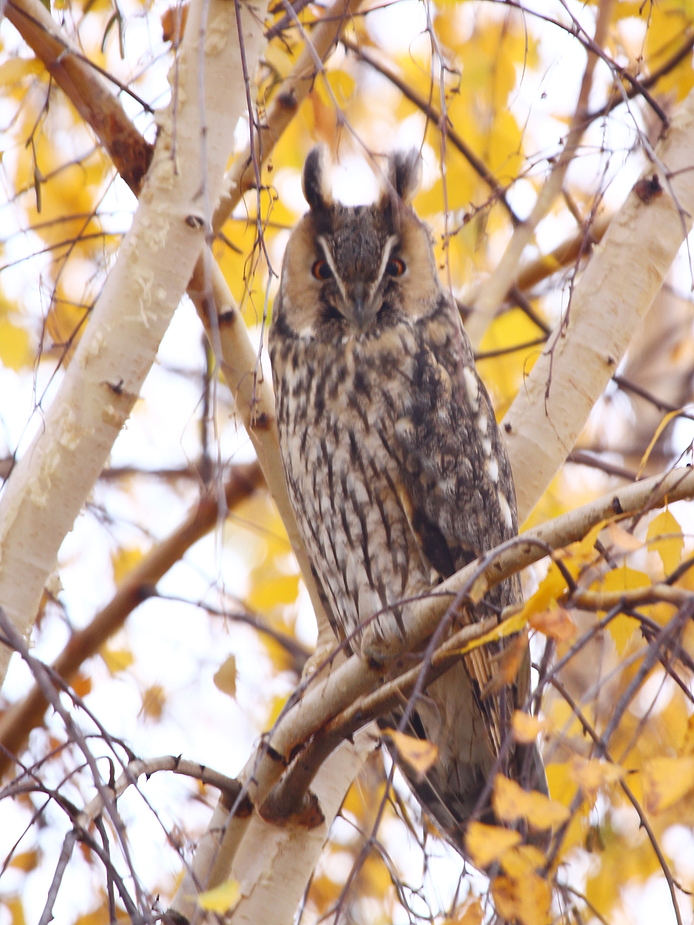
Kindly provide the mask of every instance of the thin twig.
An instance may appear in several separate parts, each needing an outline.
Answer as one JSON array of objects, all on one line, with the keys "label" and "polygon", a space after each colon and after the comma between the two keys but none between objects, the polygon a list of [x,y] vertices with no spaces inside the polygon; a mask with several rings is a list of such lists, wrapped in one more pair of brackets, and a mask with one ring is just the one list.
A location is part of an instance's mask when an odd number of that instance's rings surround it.
[{"label": "thin twig", "polygon": [[[622,779],[618,783],[637,813],[641,825],[646,832],[669,888],[674,911],[678,925],[683,925],[676,895],[676,884],[666,859],[662,852],[657,838],[640,804],[626,782]],[[589,735],[597,749],[602,751],[602,757],[614,765],[615,763],[603,741],[566,688],[557,678],[552,678],[551,683],[570,707],[572,711],[579,721],[584,731]],[[561,840],[569,827],[566,823],[557,834],[556,842],[553,852],[555,857]]]},{"label": "thin twig", "polygon": [[587,450],[575,449],[567,457],[567,462],[600,470],[608,474],[633,482],[637,480],[637,472],[618,465],[607,460]]},{"label": "thin twig", "polygon": [[[120,628],[136,607],[149,597],[159,581],[193,544],[213,528],[218,521],[219,509],[216,493],[211,489],[193,506],[184,520],[171,534],[155,546],[129,573],[109,603],[97,613],[87,626],[73,633],[65,647],[52,664],[53,670],[65,680],[72,679],[85,660],[95,654],[107,639]],[[40,724],[48,702],[40,686],[37,682],[24,698],[7,709],[0,719],[0,743],[5,747],[0,753],[0,776],[5,772],[10,762],[8,755],[19,753],[31,730]],[[243,500],[249,497],[262,483],[262,474],[257,463],[231,467],[224,484],[227,509],[231,510]]]},{"label": "thin twig", "polygon": [[[152,774],[162,771],[167,771],[196,779],[205,784],[211,785],[224,793],[230,803],[238,796],[241,786],[238,781],[197,762],[184,759],[180,756],[164,756],[150,759],[135,759],[129,763],[112,788],[112,796],[114,800],[118,798],[131,786],[136,785],[138,777],[145,775],[149,778]],[[104,809],[105,805],[101,794],[97,794],[80,814],[79,824],[86,828]]]},{"label": "thin twig", "polygon": [[50,886],[47,893],[46,900],[41,917],[39,921],[39,925],[47,925],[54,920],[53,909],[62,881],[63,876],[71,857],[76,839],[76,834],[74,830],[70,830],[65,836],[59,857]]},{"label": "thin twig", "polygon": [[[110,791],[101,776],[94,756],[89,747],[84,734],[62,703],[47,666],[31,655],[26,644],[1,607],[0,609],[0,629],[5,637],[3,642],[19,653],[31,671],[46,699],[60,716],[71,739],[79,747],[91,772],[94,784],[101,798],[118,835],[120,847],[134,885],[141,909],[147,909],[143,890],[133,864],[123,823],[118,812]],[[154,925],[152,917],[146,912],[144,920]]]},{"label": "thin twig", "polygon": [[[343,46],[387,79],[411,102],[421,110],[437,127],[441,127],[442,117],[432,104],[389,67],[381,62],[365,48],[343,35],[340,40]],[[446,139],[459,151],[478,175],[489,187],[506,210],[514,225],[520,224],[520,220],[508,202],[504,188],[462,138],[451,126],[446,124]]]}]

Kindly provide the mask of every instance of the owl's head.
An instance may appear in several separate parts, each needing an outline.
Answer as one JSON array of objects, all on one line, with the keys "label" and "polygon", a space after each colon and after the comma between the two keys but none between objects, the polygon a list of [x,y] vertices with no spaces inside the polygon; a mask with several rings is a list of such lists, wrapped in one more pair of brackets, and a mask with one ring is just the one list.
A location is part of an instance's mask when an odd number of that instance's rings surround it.
[{"label": "owl's head", "polygon": [[299,337],[329,340],[346,336],[365,336],[401,321],[404,315],[428,314],[440,290],[428,229],[416,216],[410,205],[419,185],[421,165],[418,152],[396,153],[388,159],[383,188],[379,199],[372,205],[349,207],[334,200],[328,184],[326,149],[319,147],[310,152],[303,170],[303,188],[310,210],[300,221],[289,240],[284,260],[280,298],[276,304],[277,320]]}]

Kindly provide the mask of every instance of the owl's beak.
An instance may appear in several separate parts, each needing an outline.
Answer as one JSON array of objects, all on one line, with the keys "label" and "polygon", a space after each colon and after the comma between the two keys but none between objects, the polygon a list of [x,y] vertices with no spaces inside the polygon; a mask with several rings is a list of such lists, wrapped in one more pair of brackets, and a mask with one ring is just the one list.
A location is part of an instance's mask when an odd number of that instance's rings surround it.
[{"label": "owl's beak", "polygon": [[372,287],[364,281],[357,279],[347,287],[347,295],[345,315],[358,330],[363,331],[370,326],[377,313],[375,309],[371,291]]}]

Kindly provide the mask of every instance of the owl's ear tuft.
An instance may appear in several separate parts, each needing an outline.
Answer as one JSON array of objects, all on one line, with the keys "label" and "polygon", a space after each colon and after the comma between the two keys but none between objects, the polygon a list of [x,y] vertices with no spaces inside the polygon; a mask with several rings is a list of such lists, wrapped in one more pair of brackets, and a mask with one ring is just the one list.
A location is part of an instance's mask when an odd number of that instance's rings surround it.
[{"label": "owl's ear tuft", "polygon": [[418,191],[421,182],[422,160],[419,153],[415,148],[408,151],[395,152],[389,159],[389,181],[399,197],[407,204],[411,203]]},{"label": "owl's ear tuft", "polygon": [[302,180],[302,185],[304,196],[311,209],[317,211],[329,209],[333,203],[332,193],[328,185],[329,152],[325,145],[317,145],[309,152],[304,165]]}]

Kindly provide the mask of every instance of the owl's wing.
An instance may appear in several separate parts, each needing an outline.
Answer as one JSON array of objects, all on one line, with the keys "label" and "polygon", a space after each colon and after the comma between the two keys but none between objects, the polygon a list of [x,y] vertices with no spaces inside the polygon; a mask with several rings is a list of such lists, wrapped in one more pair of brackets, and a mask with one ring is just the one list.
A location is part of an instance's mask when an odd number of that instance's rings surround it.
[{"label": "owl's wing", "polygon": [[[400,500],[422,560],[432,572],[432,585],[516,534],[516,506],[510,465],[488,395],[477,374],[470,345],[452,315],[435,323],[449,326],[447,331],[435,330],[423,339],[429,346],[420,350],[410,396],[409,425],[396,428],[401,465]],[[548,792],[541,759],[536,745],[513,748],[501,766],[495,765],[507,735],[514,710],[525,701],[530,678],[527,648],[514,682],[494,686],[509,640],[475,649],[429,686],[423,698],[415,706],[408,729],[411,734],[435,742],[439,757],[423,778],[401,766],[419,800],[456,847],[464,854],[463,832],[475,810],[484,821],[495,821],[489,802],[478,808],[479,799],[494,768],[517,779],[523,786]],[[482,602],[466,607],[457,617],[458,622],[475,622],[521,600],[520,581],[515,575],[491,590]]]},{"label": "owl's wing", "polygon": [[[397,438],[403,461],[401,499],[422,558],[433,571],[432,580],[447,578],[466,564],[516,533],[515,496],[509,462],[488,394],[475,369],[472,351],[457,317],[447,313],[429,323],[438,326],[425,341],[432,346],[421,350],[411,393],[410,427],[399,429]],[[521,698],[517,686],[527,688],[528,667],[524,665],[515,685],[505,687],[490,696],[504,643],[473,650],[464,660],[475,693],[476,709],[483,716],[492,754],[498,755],[512,713]],[[521,600],[520,584],[516,576],[492,589],[482,603],[466,608],[458,619],[463,622],[475,622]]]}]

